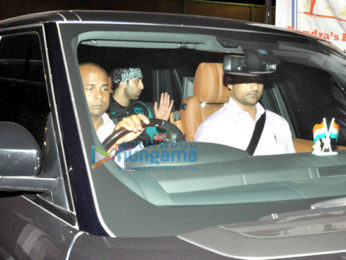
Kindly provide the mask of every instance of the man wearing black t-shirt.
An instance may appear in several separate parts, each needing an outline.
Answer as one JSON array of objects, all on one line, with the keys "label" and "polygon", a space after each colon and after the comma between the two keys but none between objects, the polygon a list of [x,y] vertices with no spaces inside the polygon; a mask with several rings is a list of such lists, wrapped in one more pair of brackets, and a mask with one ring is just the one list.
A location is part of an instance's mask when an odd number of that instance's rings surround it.
[{"label": "man wearing black t-shirt", "polygon": [[[138,100],[141,93],[144,88],[142,80],[143,76],[142,72],[140,68],[119,68],[112,71],[112,86],[113,94],[111,100],[110,98],[109,114],[112,119],[120,120],[124,117],[134,114],[143,114],[150,118],[154,118],[164,120],[168,120],[173,106],[173,100],[171,101],[168,93],[162,93],[160,99],[160,104],[154,103],[154,116],[148,106]],[[152,143],[161,132],[155,127],[147,127],[145,132],[141,136],[142,140],[148,143]]]}]

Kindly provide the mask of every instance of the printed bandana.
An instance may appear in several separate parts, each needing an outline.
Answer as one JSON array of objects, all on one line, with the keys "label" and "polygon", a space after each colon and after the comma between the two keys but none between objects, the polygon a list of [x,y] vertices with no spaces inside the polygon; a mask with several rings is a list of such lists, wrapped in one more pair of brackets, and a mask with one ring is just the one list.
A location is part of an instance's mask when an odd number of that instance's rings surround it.
[{"label": "printed bandana", "polygon": [[125,82],[135,78],[143,78],[143,76],[142,72],[140,68],[129,68],[125,70],[124,71],[119,77],[118,77],[114,79],[115,84],[117,84],[121,82]]}]

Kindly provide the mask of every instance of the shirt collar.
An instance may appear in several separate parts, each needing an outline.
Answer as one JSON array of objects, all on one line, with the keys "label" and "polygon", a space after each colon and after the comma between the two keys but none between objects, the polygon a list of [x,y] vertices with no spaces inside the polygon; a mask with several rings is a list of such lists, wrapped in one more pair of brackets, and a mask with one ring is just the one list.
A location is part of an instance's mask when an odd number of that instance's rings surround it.
[{"label": "shirt collar", "polygon": [[[244,111],[234,100],[231,96],[229,99],[229,101],[227,104],[227,108],[228,112],[236,116],[236,115],[245,114],[245,113],[248,114],[248,112]],[[256,118],[256,122],[265,111],[264,107],[258,102],[256,105],[256,111],[257,109]]]},{"label": "shirt collar", "polygon": [[103,120],[103,125],[107,124],[109,120],[110,121],[111,121],[110,117],[106,114],[108,113],[103,113],[101,116]]}]

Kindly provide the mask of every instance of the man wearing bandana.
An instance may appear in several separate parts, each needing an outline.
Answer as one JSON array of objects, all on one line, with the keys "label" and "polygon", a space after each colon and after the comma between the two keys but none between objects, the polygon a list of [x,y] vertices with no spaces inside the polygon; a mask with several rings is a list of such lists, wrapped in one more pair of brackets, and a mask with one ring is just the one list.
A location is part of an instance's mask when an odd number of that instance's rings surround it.
[{"label": "man wearing bandana", "polygon": [[[135,114],[143,114],[150,118],[154,118],[164,120],[168,120],[173,106],[173,100],[171,101],[168,93],[162,93],[160,99],[160,104],[154,103],[154,116],[148,107],[142,102],[138,100],[141,93],[144,88],[142,80],[143,76],[142,72],[140,68],[119,68],[112,71],[112,87],[113,93],[108,111],[111,118],[114,119],[120,120],[125,117]],[[148,144],[152,143],[156,136],[162,133],[155,127],[147,127],[145,132],[141,135],[140,139],[145,143]]]},{"label": "man wearing bandana", "polygon": [[137,139],[137,138],[144,130],[141,122],[149,123],[148,118],[144,115],[140,114],[136,115],[126,116],[120,120],[115,122],[109,118],[109,116],[105,113],[108,108],[110,98],[107,74],[105,70],[97,64],[91,63],[84,63],[80,65],[80,71],[87,103],[94,128],[101,143],[114,131],[122,127],[128,130],[130,132],[118,140],[107,152],[113,156],[117,151],[120,152],[125,144],[129,151],[131,148],[131,153],[119,153],[114,158],[115,162],[122,168],[124,168],[124,162],[127,156],[141,149],[140,145],[138,144],[128,147],[127,144],[132,141]]}]

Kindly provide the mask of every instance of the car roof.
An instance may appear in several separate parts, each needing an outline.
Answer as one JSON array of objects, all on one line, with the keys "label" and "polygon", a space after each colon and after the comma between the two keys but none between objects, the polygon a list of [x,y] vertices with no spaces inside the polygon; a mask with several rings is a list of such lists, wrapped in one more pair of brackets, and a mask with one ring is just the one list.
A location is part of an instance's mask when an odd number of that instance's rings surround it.
[{"label": "car roof", "polygon": [[49,23],[53,22],[66,23],[74,22],[72,23],[95,22],[102,22],[107,23],[111,22],[115,23],[144,24],[157,24],[187,26],[202,28],[230,28],[234,30],[249,31],[253,31],[265,33],[278,34],[289,36],[308,37],[288,30],[279,28],[272,25],[222,18],[202,16],[178,14],[141,12],[119,11],[103,11],[81,10],[62,10],[58,11],[50,11],[19,16],[0,21],[0,30],[7,28],[27,25],[41,23]]}]

